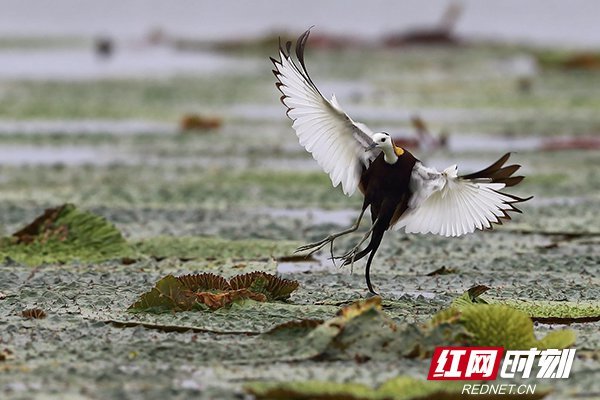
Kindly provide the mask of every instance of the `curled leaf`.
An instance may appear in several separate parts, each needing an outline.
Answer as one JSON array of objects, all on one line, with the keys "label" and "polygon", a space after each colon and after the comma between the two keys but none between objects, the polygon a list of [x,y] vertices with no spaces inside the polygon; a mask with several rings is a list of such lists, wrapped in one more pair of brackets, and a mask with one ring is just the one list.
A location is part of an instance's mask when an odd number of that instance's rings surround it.
[{"label": "curled leaf", "polygon": [[463,307],[468,306],[474,304],[487,304],[486,300],[483,299],[479,296],[489,290],[490,288],[484,285],[477,285],[472,287],[465,292],[459,297],[455,299],[452,303],[452,307],[460,309]]},{"label": "curled leaf", "polygon": [[190,274],[177,277],[177,278],[183,285],[187,289],[194,292],[214,290],[223,291],[232,289],[230,285],[224,277],[211,273],[202,273],[200,274]]},{"label": "curled leaf", "polygon": [[41,309],[37,308],[32,308],[34,309],[27,309],[22,311],[22,317],[26,318],[27,319],[41,319],[46,318],[47,315],[45,311]]},{"label": "curled leaf", "polygon": [[265,294],[269,300],[283,300],[289,298],[290,294],[298,288],[299,282],[280,278],[274,275],[259,271],[238,275],[229,280],[232,290],[243,289],[248,289]]}]

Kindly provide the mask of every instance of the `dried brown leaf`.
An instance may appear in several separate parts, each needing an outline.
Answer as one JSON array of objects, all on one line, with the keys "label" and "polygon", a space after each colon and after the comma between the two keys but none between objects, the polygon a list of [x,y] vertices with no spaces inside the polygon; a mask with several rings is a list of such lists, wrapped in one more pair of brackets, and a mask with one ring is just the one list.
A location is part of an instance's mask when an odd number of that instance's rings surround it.
[{"label": "dried brown leaf", "polygon": [[229,305],[236,301],[250,299],[263,302],[268,301],[265,295],[259,293],[255,293],[247,289],[241,289],[220,293],[216,293],[206,292],[194,293],[198,301],[213,310],[215,310]]},{"label": "dried brown leaf", "polygon": [[56,221],[67,205],[66,204],[59,207],[46,209],[44,213],[28,225],[13,234],[13,237],[17,238],[17,243],[23,243],[28,244],[33,242],[40,236],[42,236],[43,240],[47,241],[54,231],[56,230],[59,235],[63,235],[66,234],[59,229],[62,227],[54,227],[53,225]]},{"label": "dried brown leaf", "polygon": [[41,319],[46,318],[47,315],[45,311],[41,309],[37,308],[32,308],[34,309],[27,309],[22,311],[22,317],[26,318],[27,319]]}]

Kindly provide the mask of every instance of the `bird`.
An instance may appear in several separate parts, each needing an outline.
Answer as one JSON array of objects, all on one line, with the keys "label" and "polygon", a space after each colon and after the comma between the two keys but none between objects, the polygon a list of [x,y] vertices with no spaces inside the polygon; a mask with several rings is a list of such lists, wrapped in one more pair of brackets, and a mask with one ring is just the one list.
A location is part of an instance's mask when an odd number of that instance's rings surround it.
[{"label": "bird", "polygon": [[[330,100],[323,96],[309,74],[305,63],[304,54],[311,28],[297,38],[294,61],[291,51],[293,43],[279,44],[278,58],[270,57],[277,88],[282,94],[280,98],[300,143],[328,175],[334,188],[340,185],[344,194],[351,197],[358,189],[364,197],[359,216],[349,228],[329,235],[322,240],[299,247],[296,252],[308,252],[307,257],[329,244],[333,259],[340,259],[342,266],[352,264],[368,255],[365,271],[366,284],[370,293],[376,295],[370,276],[371,263],[387,230],[403,230],[408,234],[431,234],[449,237],[458,237],[479,230],[492,229],[492,224],[502,224],[502,219],[511,219],[511,212],[522,213],[516,205],[532,198],[523,198],[502,191],[521,182],[525,176],[514,176],[520,165],[506,165],[511,154],[507,153],[485,169],[466,175],[459,175],[457,166],[453,165],[441,171],[426,166],[406,149],[396,145],[388,132],[374,132],[364,124],[353,120],[342,108],[334,94]],[[356,232],[367,209],[371,211],[371,226],[357,244],[342,256],[333,257],[333,243],[339,237]],[[368,239],[367,245],[360,249]]]}]

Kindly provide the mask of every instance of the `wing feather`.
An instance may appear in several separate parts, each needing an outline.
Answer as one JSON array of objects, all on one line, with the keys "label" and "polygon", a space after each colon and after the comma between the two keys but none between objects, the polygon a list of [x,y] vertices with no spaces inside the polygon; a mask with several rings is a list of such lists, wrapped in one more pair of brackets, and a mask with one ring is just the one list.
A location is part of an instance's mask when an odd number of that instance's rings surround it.
[{"label": "wing feather", "polygon": [[491,166],[477,173],[459,177],[456,167],[452,166],[441,172],[423,166],[420,162],[416,163],[411,174],[410,187],[412,193],[409,202],[409,208],[399,219],[393,228],[398,229],[404,228],[407,233],[435,234],[455,237],[474,232],[477,229],[490,229],[493,224],[501,224],[503,219],[510,219],[509,212],[521,212],[514,205],[532,198],[522,198],[500,191],[514,181],[511,175],[519,169],[516,165],[501,168],[508,159],[509,153]]},{"label": "wing feather", "polygon": [[274,68],[273,72],[278,81],[276,86],[282,94],[281,101],[287,108],[286,114],[293,121],[292,126],[295,131],[301,145],[310,153],[320,166],[329,176],[334,187],[341,183],[344,194],[352,195],[358,187],[363,166],[368,166],[380,151],[364,152],[372,143],[372,131],[362,123],[355,123],[342,109],[334,95],[330,102],[320,92],[308,74],[304,61],[304,49],[310,33],[310,29],[298,38],[296,45],[296,56],[298,64],[291,57],[291,42],[286,43],[285,48],[280,45],[279,60],[271,58]]}]

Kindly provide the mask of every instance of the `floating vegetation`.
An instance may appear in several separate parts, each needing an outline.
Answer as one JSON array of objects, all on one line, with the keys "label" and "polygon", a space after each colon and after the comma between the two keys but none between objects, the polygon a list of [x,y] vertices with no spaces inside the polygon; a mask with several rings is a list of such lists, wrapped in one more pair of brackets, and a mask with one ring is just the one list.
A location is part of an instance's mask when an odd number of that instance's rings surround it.
[{"label": "floating vegetation", "polygon": [[135,244],[136,249],[146,255],[159,259],[174,257],[185,260],[200,259],[211,259],[216,260],[233,259],[254,260],[252,259],[276,258],[292,254],[299,243],[287,241],[276,241],[256,239],[234,240],[206,237],[180,237],[158,236],[160,237],[149,238]]},{"label": "floating vegetation", "polygon": [[436,314],[429,322],[423,325],[409,324],[396,324],[382,309],[380,296],[359,301],[341,309],[336,317],[319,324],[314,321],[307,321],[304,325],[297,321],[293,323],[280,325],[266,335],[274,334],[278,337],[293,339],[295,344],[289,355],[296,358],[320,360],[353,360],[357,362],[364,362],[369,360],[386,361],[396,360],[400,358],[429,358],[437,346],[499,346],[507,349],[552,348],[565,348],[575,343],[575,336],[572,330],[553,331],[540,340],[535,337],[532,321],[526,313],[506,305],[498,304],[473,303],[465,306],[453,306]]},{"label": "floating vegetation", "polygon": [[29,309],[23,310],[21,314],[23,318],[30,319],[43,319],[47,317],[47,315],[45,311],[39,308],[32,308],[34,309]]},{"label": "floating vegetation", "polygon": [[575,332],[568,330],[552,331],[539,341],[535,336],[533,322],[526,313],[502,304],[476,304],[459,309],[453,308],[443,311],[434,316],[429,326],[437,327],[444,324],[463,326],[470,335],[464,344],[474,346],[497,346],[512,350],[520,350],[535,347],[543,349],[548,348],[556,348],[560,349],[568,347],[575,343]]},{"label": "floating vegetation", "polygon": [[534,322],[538,322],[552,324],[564,324],[594,322],[600,321],[600,302],[596,301],[580,301],[576,302],[564,301],[528,301],[516,299],[502,299],[490,297],[479,297],[484,293],[489,290],[489,287],[479,285],[470,289],[454,301],[452,305],[458,309],[474,304],[502,304],[521,311],[527,314]]},{"label": "floating vegetation", "polygon": [[[398,376],[387,381],[375,388],[362,384],[351,382],[343,383],[324,381],[269,382],[253,382],[245,385],[244,390],[259,399],[283,400],[294,399],[328,400],[333,399],[356,400],[405,400],[418,399],[422,400],[433,399],[460,399],[463,383],[456,382],[426,381],[407,376]],[[524,399],[531,399],[532,397],[525,396]],[[536,398],[540,398],[547,395],[547,391],[544,395]]]},{"label": "floating vegetation", "polygon": [[[366,300],[361,300],[341,309],[336,317],[328,320],[318,326],[307,335],[300,331],[303,337],[296,341],[296,347],[293,351],[294,357],[309,358],[317,360],[353,360],[357,362],[365,362],[369,360],[390,361],[405,357],[413,358],[418,357],[425,357],[433,353],[435,347],[444,344],[463,343],[468,334],[462,326],[442,326],[431,329],[422,329],[418,325],[406,324],[397,324],[382,310],[381,298],[377,296]],[[279,327],[278,335],[284,336],[284,327]],[[297,328],[291,325],[290,330]]]},{"label": "floating vegetation", "polygon": [[253,272],[247,274],[237,275],[228,281],[223,277],[210,273],[206,273],[176,277],[169,275],[159,280],[151,291],[144,294],[128,309],[132,311],[163,312],[167,311],[214,310],[247,300],[252,300],[261,302],[286,300],[299,286],[298,282],[280,278],[274,275],[262,272]]},{"label": "floating vegetation", "polygon": [[34,266],[46,263],[64,263],[72,261],[89,262],[98,262],[130,256],[134,253],[118,229],[104,218],[89,212],[79,210],[72,204],[66,204],[55,208],[48,209],[31,223],[11,236],[0,239],[0,260],[9,258],[22,263]]},{"label": "floating vegetation", "polygon": [[283,300],[289,298],[292,292],[298,288],[299,284],[298,282],[279,278],[271,274],[259,271],[249,273],[235,276],[229,282],[233,290],[247,289],[251,291],[265,295],[268,301]]},{"label": "floating vegetation", "polygon": [[490,288],[480,285],[472,288],[454,301],[451,307],[436,314],[429,323],[429,327],[438,327],[446,324],[463,326],[469,334],[466,345],[479,346],[500,346],[506,349],[528,349],[532,347],[543,348],[565,348],[575,344],[575,333],[571,330],[552,331],[540,340],[536,338],[532,319],[527,313],[510,305],[497,303],[491,304],[479,296]]}]

